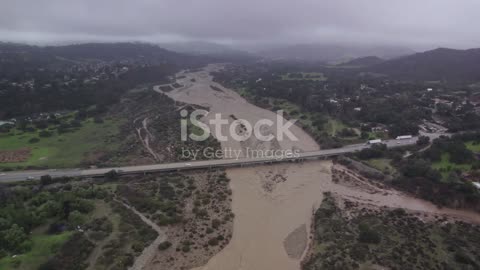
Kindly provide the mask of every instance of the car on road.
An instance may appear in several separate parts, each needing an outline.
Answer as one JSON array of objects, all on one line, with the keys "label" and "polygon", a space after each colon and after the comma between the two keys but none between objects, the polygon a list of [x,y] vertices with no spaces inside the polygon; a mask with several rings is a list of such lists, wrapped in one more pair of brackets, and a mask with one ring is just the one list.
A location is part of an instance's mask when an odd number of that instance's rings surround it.
[{"label": "car on road", "polygon": [[192,166],[192,164],[190,163],[185,163],[185,166]]},{"label": "car on road", "polygon": [[0,176],[5,176],[7,174],[3,173],[0,173]]},{"label": "car on road", "polygon": [[29,176],[28,175],[27,180],[33,180],[36,179],[32,176]]}]

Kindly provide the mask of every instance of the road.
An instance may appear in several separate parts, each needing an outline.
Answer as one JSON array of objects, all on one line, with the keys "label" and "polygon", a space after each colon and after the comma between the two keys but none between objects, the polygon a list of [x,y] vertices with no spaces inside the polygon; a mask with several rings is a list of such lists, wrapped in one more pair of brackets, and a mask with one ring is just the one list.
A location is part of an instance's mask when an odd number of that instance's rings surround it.
[{"label": "road", "polygon": [[[339,148],[299,153],[298,156],[280,158],[270,157],[266,157],[231,159],[222,159],[195,161],[190,161],[173,163],[118,167],[91,169],[73,169],[51,170],[23,171],[0,173],[0,183],[23,181],[28,179],[33,180],[37,180],[44,175],[49,175],[55,178],[60,177],[95,177],[102,176],[106,173],[112,170],[116,170],[120,174],[124,175],[131,174],[139,174],[157,172],[166,172],[198,169],[245,166],[261,164],[267,164],[277,162],[282,162],[309,159],[325,158],[355,152],[370,147],[370,145],[362,144],[355,144]],[[411,139],[403,140],[386,140],[382,142],[389,148],[411,145],[416,143],[418,136]],[[428,136],[432,140],[442,135],[450,135],[448,134],[421,134]]]}]

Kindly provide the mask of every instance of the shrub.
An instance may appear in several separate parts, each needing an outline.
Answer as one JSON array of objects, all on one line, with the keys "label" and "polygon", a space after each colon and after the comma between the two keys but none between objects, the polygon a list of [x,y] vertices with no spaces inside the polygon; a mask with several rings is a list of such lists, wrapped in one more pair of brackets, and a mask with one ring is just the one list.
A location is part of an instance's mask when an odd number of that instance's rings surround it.
[{"label": "shrub", "polygon": [[39,132],[39,136],[42,137],[51,137],[52,135],[52,133],[46,130],[43,130]]},{"label": "shrub", "polygon": [[221,221],[217,219],[213,219],[212,222],[212,226],[215,230],[216,229],[220,226],[221,222]]},{"label": "shrub", "polygon": [[110,180],[114,180],[118,178],[118,176],[119,176],[117,171],[116,170],[112,170],[104,174],[105,179]]},{"label": "shrub", "polygon": [[455,261],[456,261],[462,264],[472,264],[473,266],[474,262],[470,257],[462,251],[457,251],[455,254]]},{"label": "shrub", "polygon": [[32,137],[29,141],[29,143],[34,144],[32,143],[37,143],[41,140],[39,138],[35,137],[33,139]]},{"label": "shrub", "polygon": [[217,238],[211,238],[208,242],[209,245],[214,246],[218,245],[218,241],[219,242]]},{"label": "shrub", "polygon": [[97,117],[94,118],[94,123],[95,123],[99,124],[104,123],[103,119],[97,116]]},{"label": "shrub", "polygon": [[172,245],[169,241],[165,241],[161,243],[160,243],[158,247],[158,249],[162,251],[167,249],[171,247]]},{"label": "shrub", "polygon": [[42,186],[48,185],[54,182],[53,181],[53,180],[51,176],[49,175],[44,175],[40,177],[40,182]]},{"label": "shrub", "polygon": [[376,244],[380,243],[381,239],[380,235],[375,231],[368,228],[365,228],[361,229],[358,239],[358,241],[359,241],[363,243]]},{"label": "shrub", "polygon": [[190,252],[190,246],[189,245],[185,245],[182,247],[182,251],[186,253],[186,252]]}]

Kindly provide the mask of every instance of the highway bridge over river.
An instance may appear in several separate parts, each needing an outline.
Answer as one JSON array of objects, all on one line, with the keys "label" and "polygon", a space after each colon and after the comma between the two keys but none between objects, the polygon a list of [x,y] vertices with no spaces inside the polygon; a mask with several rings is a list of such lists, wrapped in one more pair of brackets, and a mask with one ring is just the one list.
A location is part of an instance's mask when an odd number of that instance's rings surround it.
[{"label": "highway bridge over river", "polygon": [[[115,170],[121,175],[138,174],[142,174],[160,172],[169,172],[190,170],[250,166],[254,165],[269,164],[280,162],[285,162],[300,161],[310,159],[322,159],[354,152],[371,147],[371,145],[365,144],[355,144],[339,148],[300,153],[294,156],[281,158],[271,157],[228,159],[222,159],[195,161],[134,166],[87,169],[58,169],[31,171],[21,171],[0,173],[0,183],[12,182],[28,180],[37,180],[44,175],[49,175],[55,178],[60,177],[99,177],[110,171]],[[417,142],[418,137],[414,137],[410,139],[400,140],[386,140],[381,142],[389,148],[413,145]],[[432,140],[446,134],[422,134],[430,137]]]}]

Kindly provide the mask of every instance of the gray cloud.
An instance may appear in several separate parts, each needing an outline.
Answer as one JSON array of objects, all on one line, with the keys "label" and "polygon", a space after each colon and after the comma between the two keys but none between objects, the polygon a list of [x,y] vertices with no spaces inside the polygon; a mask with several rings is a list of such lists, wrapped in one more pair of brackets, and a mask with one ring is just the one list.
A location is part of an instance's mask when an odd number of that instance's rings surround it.
[{"label": "gray cloud", "polygon": [[480,29],[476,13],[480,10],[480,1],[476,0],[301,0],[290,1],[276,0],[244,0],[240,1],[226,0],[83,0],[70,1],[60,0],[3,0],[0,11],[0,39],[4,40],[46,43],[76,41],[113,41],[130,40],[153,41],[199,40],[228,42],[242,44],[265,43],[344,42],[400,44],[419,47],[450,46],[462,48],[473,47],[480,47]]}]

